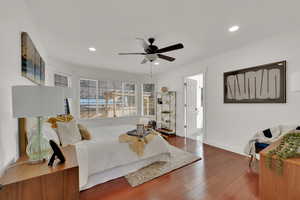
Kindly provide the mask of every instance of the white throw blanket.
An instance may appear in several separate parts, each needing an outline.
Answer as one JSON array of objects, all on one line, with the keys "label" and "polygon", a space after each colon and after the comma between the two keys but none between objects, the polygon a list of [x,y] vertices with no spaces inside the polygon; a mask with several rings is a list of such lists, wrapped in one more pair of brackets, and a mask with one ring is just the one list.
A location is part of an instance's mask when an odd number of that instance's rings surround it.
[{"label": "white throw blanket", "polygon": [[244,151],[245,154],[250,155],[255,157],[255,144],[256,142],[270,144],[278,140],[288,132],[296,129],[297,125],[282,125],[278,126],[270,128],[272,135],[273,136],[269,138],[264,135],[263,131],[260,131],[256,133],[253,137],[248,143],[245,148]]}]

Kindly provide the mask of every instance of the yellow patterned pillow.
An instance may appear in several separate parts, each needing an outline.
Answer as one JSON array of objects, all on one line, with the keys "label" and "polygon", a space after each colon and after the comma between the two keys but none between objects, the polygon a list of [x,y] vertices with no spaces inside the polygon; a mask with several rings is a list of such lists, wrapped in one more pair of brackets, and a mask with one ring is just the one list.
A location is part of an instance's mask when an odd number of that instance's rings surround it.
[{"label": "yellow patterned pillow", "polygon": [[47,120],[48,123],[50,123],[52,128],[57,128],[57,123],[55,122],[68,122],[72,120],[73,120],[74,117],[71,115],[60,115],[62,116],[52,117]]}]

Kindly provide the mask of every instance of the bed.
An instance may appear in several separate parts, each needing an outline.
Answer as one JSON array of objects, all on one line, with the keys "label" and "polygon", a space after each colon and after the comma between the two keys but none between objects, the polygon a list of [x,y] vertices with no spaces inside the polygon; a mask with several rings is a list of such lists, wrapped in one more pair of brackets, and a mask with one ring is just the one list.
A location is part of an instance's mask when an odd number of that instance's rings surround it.
[{"label": "bed", "polygon": [[[118,139],[119,135],[135,128],[135,125],[126,125],[126,124],[115,126],[104,126],[85,124],[88,128],[92,135],[92,140],[84,140],[74,144],[76,147],[78,163],[79,163],[80,190],[84,190],[113,179],[121,177],[153,163],[159,161],[168,161],[170,157],[169,145],[161,136],[157,136],[149,143],[145,146],[144,155],[140,157],[130,149],[127,143],[120,143]],[[26,131],[34,126],[34,120],[30,119],[19,120],[20,134],[20,153],[24,155],[26,144]]]}]

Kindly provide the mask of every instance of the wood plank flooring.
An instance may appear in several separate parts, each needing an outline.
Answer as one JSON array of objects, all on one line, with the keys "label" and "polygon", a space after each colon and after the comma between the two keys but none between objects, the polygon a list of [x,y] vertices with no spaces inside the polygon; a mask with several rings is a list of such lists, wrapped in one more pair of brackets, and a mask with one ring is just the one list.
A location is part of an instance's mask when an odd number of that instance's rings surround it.
[{"label": "wood plank flooring", "polygon": [[201,156],[203,159],[192,164],[177,170],[134,188],[131,187],[124,178],[119,178],[97,186],[85,191],[81,192],[80,196],[80,200],[169,200],[254,200],[258,199],[258,174],[248,169],[248,160],[246,157],[223,150],[207,145],[197,141],[180,137],[173,137],[168,139],[171,144],[177,147],[195,154]]}]

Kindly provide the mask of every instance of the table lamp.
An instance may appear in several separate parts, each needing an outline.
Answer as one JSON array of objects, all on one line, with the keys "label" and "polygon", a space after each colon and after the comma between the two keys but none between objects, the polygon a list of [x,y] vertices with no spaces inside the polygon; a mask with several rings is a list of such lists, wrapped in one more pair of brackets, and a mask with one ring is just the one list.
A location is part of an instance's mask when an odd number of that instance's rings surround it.
[{"label": "table lamp", "polygon": [[13,116],[14,118],[33,117],[37,117],[37,131],[33,132],[28,140],[28,144],[26,150],[30,163],[39,163],[48,158],[50,151],[50,146],[48,140],[43,136],[42,131],[43,116],[49,116],[53,115],[64,114],[64,99],[65,93],[63,89],[58,87],[36,86],[12,86],[12,100]]}]

